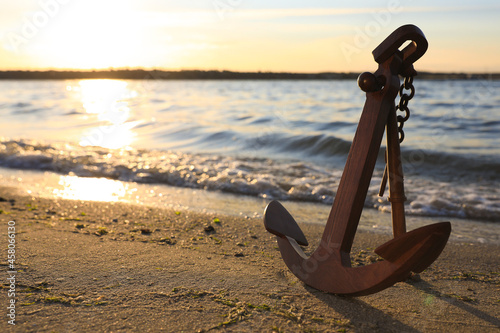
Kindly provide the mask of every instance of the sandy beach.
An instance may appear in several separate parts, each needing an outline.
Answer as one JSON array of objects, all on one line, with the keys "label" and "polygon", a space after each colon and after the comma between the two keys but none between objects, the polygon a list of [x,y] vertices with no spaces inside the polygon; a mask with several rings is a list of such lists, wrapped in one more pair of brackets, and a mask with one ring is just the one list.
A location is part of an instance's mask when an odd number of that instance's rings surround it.
[{"label": "sandy beach", "polygon": [[[2,307],[2,327],[19,332],[111,332],[124,331],[207,332],[211,331],[260,332],[477,332],[497,331],[500,326],[500,299],[498,245],[450,242],[438,260],[423,273],[376,294],[362,297],[345,297],[327,294],[306,286],[288,271],[279,254],[274,237],[266,232],[260,219],[196,213],[115,203],[48,199],[16,194],[15,188],[0,188],[1,238],[5,249],[8,221],[15,221],[16,241],[15,326],[9,325],[6,310],[10,285],[6,279],[8,267],[6,250],[0,262],[3,268],[1,301]],[[371,250],[391,237],[360,230],[356,236],[351,258],[354,265],[367,264],[376,259]],[[321,235],[322,227],[318,225],[302,225],[307,237],[314,243]]]}]

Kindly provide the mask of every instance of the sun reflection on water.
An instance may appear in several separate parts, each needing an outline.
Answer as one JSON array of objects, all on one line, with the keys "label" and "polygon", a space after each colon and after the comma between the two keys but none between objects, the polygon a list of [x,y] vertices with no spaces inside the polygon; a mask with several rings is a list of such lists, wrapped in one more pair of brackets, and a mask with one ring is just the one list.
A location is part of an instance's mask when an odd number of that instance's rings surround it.
[{"label": "sun reflection on water", "polygon": [[122,182],[103,178],[83,178],[75,176],[61,176],[58,185],[62,186],[62,188],[53,188],[53,195],[64,199],[85,200],[97,201],[116,202],[128,195],[130,191],[127,184]]},{"label": "sun reflection on water", "polygon": [[94,117],[101,124],[86,131],[81,138],[80,145],[85,146],[97,146],[114,149],[123,148],[130,145],[135,139],[136,135],[132,129],[140,122],[136,121],[128,121],[131,117],[131,110],[129,106],[129,100],[137,95],[135,91],[129,90],[127,82],[119,80],[83,80],[79,82],[79,86],[81,93],[81,102],[86,112],[90,118]]}]

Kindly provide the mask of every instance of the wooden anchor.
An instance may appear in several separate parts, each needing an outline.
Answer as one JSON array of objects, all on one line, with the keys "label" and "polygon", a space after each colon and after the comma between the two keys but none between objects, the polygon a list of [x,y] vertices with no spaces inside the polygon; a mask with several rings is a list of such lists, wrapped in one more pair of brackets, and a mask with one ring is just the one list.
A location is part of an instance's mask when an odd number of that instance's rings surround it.
[{"label": "wooden anchor", "polygon": [[[442,222],[426,226],[407,232],[405,219],[404,204],[405,198],[395,102],[400,86],[399,75],[412,76],[416,74],[412,64],[426,52],[428,44],[423,32],[415,25],[406,25],[397,29],[382,42],[373,52],[375,60],[379,65],[376,73],[362,73],[358,79],[358,84],[362,90],[366,92],[366,100],[331,211],[320,243],[317,249],[308,257],[299,245],[308,246],[308,241],[294,219],[278,201],[272,201],[267,205],[264,215],[264,224],[267,230],[277,236],[277,240],[282,257],[289,269],[301,280],[311,287],[330,293],[359,296],[378,292],[408,278],[412,272],[420,273],[434,262],[445,247],[451,231],[451,222]],[[361,214],[385,129],[387,133],[387,149],[386,153],[389,184],[389,199],[391,203],[393,231],[394,238],[378,247],[374,252],[385,259],[365,266],[351,267],[350,252]],[[398,50],[406,41],[411,41],[403,50]]]}]

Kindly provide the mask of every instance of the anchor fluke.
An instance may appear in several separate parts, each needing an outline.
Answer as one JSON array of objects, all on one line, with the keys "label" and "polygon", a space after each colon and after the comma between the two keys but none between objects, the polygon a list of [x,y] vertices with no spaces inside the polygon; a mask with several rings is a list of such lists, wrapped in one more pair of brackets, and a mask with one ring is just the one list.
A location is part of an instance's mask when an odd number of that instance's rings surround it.
[{"label": "anchor fluke", "polygon": [[[419,243],[424,244],[432,237],[432,243],[427,247],[432,246],[432,252],[435,253],[435,258],[429,262],[429,265],[439,256],[448,240],[451,230],[451,226],[450,222],[442,222],[430,225],[429,225],[413,230],[395,238],[383,244],[374,250],[374,252],[386,260],[392,262],[396,261],[413,247]],[[421,271],[425,269],[425,266]]]},{"label": "anchor fluke", "polygon": [[267,231],[280,237],[284,237],[287,236],[295,240],[299,245],[307,246],[308,242],[305,236],[300,228],[294,219],[284,207],[277,201],[273,201],[268,204],[265,210],[264,215],[264,224]]}]

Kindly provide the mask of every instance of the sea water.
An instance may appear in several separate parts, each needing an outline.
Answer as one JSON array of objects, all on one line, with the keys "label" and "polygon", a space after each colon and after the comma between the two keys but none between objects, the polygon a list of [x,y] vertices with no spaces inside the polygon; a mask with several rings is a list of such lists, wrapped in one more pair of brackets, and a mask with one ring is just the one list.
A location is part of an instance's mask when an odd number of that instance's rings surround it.
[{"label": "sea water", "polygon": [[[65,181],[79,182],[83,179],[97,179],[101,182],[116,182],[132,187],[148,186],[152,188],[166,185],[179,189],[195,189],[209,193],[224,193],[267,201],[277,199],[286,202],[306,202],[322,205],[328,210],[335,197],[336,191],[366,97],[353,80],[308,81],[280,80],[272,81],[94,80],[0,81],[0,175],[4,182],[19,178],[15,173],[19,170],[56,173],[63,183],[49,188],[51,193],[64,197]],[[433,81],[419,80],[415,78],[416,95],[409,103],[411,117],[404,125],[405,139],[402,145],[402,157],[405,171],[406,211],[409,216],[425,216],[482,221],[494,224],[500,220],[500,81],[480,80]],[[364,207],[390,212],[390,206],[386,199],[377,196],[384,165],[384,151],[382,147]],[[116,200],[127,197],[117,189]]]}]

